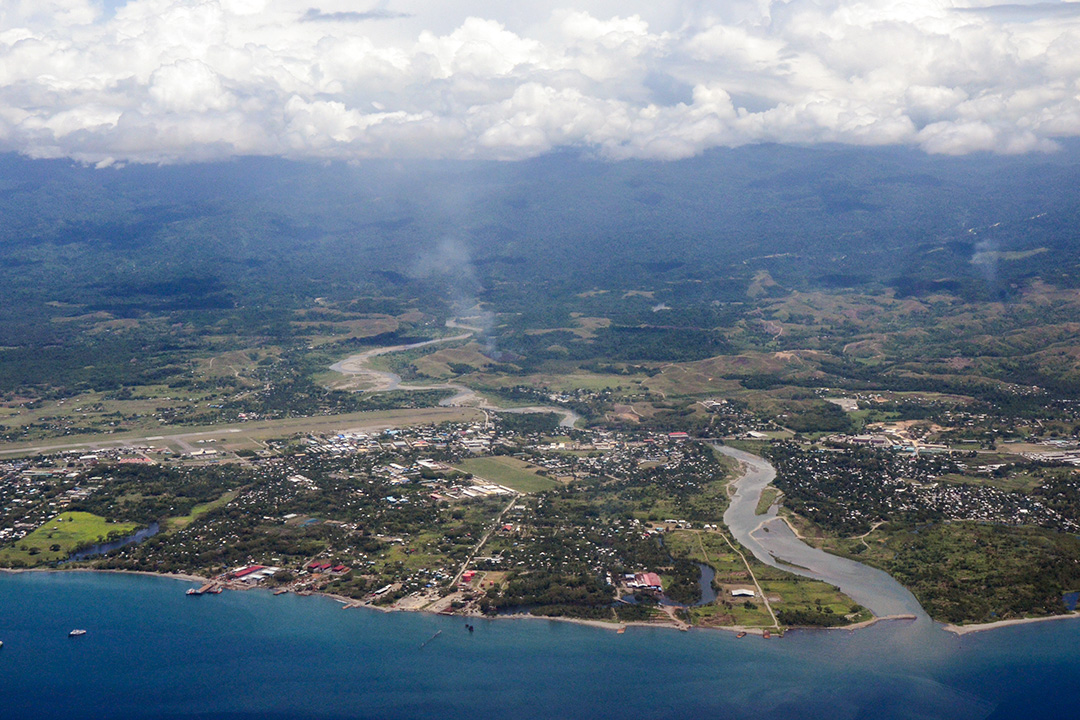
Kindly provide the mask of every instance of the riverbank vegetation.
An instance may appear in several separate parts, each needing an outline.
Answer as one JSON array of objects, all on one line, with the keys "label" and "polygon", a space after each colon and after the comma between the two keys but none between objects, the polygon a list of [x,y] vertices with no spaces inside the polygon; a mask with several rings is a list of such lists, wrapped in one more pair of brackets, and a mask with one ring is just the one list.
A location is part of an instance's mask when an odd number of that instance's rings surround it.
[{"label": "riverbank vegetation", "polygon": [[1040,462],[1000,454],[992,464],[969,452],[913,456],[890,450],[850,447],[829,450],[780,442],[763,450],[779,470],[776,484],[782,489],[795,526],[805,538],[824,549],[883,569],[911,590],[932,618],[949,623],[982,622],[1067,613],[1062,596],[1080,588],[1080,542],[1075,533],[1080,521],[1075,500],[1078,484],[1076,473],[1059,467],[1053,460]]},{"label": "riverbank vegetation", "polygon": [[1010,619],[1064,614],[1067,610],[1062,599],[1066,593],[1080,590],[1080,540],[1076,536],[1034,527],[1018,527],[966,521],[915,526],[884,526],[863,542],[848,540],[828,540],[821,545],[827,551],[848,556],[886,571],[911,590],[932,618],[953,624],[984,623]]}]

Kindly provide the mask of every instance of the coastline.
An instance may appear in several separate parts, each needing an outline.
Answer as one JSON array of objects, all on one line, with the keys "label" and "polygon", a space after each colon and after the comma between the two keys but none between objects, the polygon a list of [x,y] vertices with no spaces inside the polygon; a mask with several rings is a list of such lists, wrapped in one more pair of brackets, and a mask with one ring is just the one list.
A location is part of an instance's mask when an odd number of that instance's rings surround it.
[{"label": "coastline", "polygon": [[188,582],[197,582],[203,584],[215,581],[211,578],[183,573],[167,573],[152,571],[126,570],[103,568],[99,569],[84,567],[60,569],[56,568],[8,568],[0,567],[0,574],[45,573],[79,573],[84,572],[129,575],[138,575],[171,579],[182,580]]},{"label": "coastline", "polygon": [[1080,611],[1058,615],[1027,618],[1018,618],[1002,620],[988,623],[965,625],[944,624],[939,626],[944,630],[961,637],[968,634],[988,631],[1006,627],[1051,621],[1073,619],[1080,618]]},{"label": "coastline", "polygon": [[[384,613],[401,612],[415,612],[424,614],[467,619],[474,618],[489,620],[542,620],[565,623],[623,632],[629,627],[658,628],[684,631],[696,630],[717,631],[762,636],[766,630],[772,632],[776,629],[753,626],[696,626],[674,621],[649,622],[645,621],[612,621],[554,616],[539,616],[521,613],[488,617],[483,615],[450,615],[425,609],[412,609],[378,606],[334,593],[313,591],[304,596],[326,598],[342,604],[342,609],[362,608]],[[216,581],[209,577],[185,573],[169,573],[149,571],[85,568],[0,568],[0,574],[47,573],[94,573],[147,576],[203,584]],[[838,630],[855,631],[885,621],[918,619],[913,615],[894,615],[874,618],[848,626],[821,628],[805,626],[794,626],[782,629],[780,634],[789,630]],[[1005,621],[985,625],[961,627],[945,625],[945,629],[960,635],[1006,625],[1067,617],[1080,616],[1078,612],[1072,615]],[[270,591],[270,588],[226,586],[226,589],[237,591],[256,590]]]}]

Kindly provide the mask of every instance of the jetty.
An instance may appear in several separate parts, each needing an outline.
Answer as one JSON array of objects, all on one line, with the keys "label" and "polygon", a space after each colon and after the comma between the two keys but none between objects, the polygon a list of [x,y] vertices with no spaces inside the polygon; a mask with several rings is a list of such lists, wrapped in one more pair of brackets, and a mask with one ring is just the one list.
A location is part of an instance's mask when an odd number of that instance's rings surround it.
[{"label": "jetty", "polygon": [[220,583],[216,582],[209,582],[196,589],[192,588],[187,591],[186,595],[197,596],[208,593],[215,594],[219,594],[224,590]]}]

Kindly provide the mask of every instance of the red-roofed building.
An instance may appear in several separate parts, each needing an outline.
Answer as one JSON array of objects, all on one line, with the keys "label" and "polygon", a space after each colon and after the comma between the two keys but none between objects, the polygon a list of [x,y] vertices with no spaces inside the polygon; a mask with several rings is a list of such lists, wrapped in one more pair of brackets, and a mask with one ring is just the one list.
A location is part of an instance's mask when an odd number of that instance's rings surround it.
[{"label": "red-roofed building", "polygon": [[633,580],[627,583],[627,587],[657,590],[662,590],[662,581],[658,574],[650,572],[640,573],[635,574]]},{"label": "red-roofed building", "polygon": [[236,571],[232,574],[234,578],[239,579],[247,576],[260,570],[264,569],[265,566],[259,565],[255,565]]},{"label": "red-roofed building", "polygon": [[655,573],[650,572],[644,574],[643,580],[646,585],[657,589],[662,589],[662,582],[660,576]]}]

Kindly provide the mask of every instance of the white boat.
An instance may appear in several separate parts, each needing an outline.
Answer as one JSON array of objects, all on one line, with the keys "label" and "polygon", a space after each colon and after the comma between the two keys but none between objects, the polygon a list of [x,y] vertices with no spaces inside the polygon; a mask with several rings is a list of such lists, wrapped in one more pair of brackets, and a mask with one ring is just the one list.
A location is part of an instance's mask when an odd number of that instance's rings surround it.
[{"label": "white boat", "polygon": [[78,637],[86,634],[88,632],[84,629],[74,629],[69,632],[69,637]]}]

